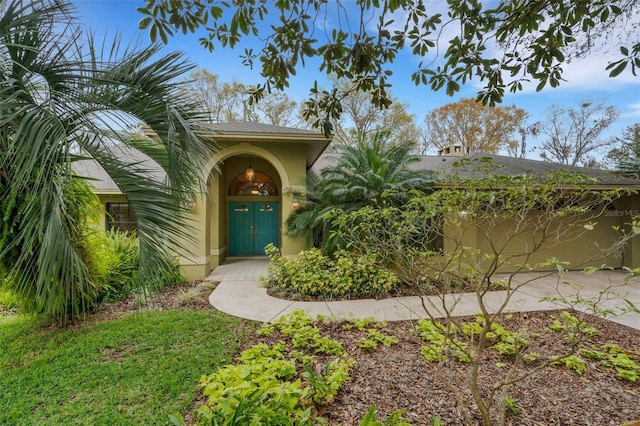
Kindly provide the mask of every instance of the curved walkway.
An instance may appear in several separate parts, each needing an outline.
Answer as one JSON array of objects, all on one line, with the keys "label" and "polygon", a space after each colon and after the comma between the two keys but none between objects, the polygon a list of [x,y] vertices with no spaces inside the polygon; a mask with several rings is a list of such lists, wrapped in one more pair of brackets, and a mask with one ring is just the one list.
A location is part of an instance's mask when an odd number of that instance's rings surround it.
[{"label": "curved walkway", "polygon": [[[285,300],[271,297],[259,283],[258,277],[266,272],[268,259],[258,258],[254,259],[231,259],[214,270],[206,280],[220,282],[209,298],[211,304],[220,311],[239,317],[262,322],[272,322],[296,309],[303,309],[313,316],[322,315],[338,319],[369,318],[392,321],[428,318],[426,308],[435,318],[444,316],[444,306],[448,307],[455,316],[474,315],[480,312],[474,293],[445,296],[444,302],[439,296],[417,296],[343,301],[307,302]],[[505,312],[518,312],[562,309],[568,306],[540,300],[545,297],[571,297],[577,293],[583,298],[601,297],[599,308],[612,308],[624,306],[626,298],[640,308],[640,279],[635,279],[625,284],[625,274],[620,271],[603,271],[586,276],[580,272],[568,272],[560,282],[554,276],[535,279],[536,274],[526,273],[517,275],[517,281],[525,284],[512,295]],[[628,312],[611,320],[640,330],[640,313]],[[488,309],[496,309],[505,299],[507,291],[492,291],[483,298]],[[602,296],[603,290],[608,292]]]}]

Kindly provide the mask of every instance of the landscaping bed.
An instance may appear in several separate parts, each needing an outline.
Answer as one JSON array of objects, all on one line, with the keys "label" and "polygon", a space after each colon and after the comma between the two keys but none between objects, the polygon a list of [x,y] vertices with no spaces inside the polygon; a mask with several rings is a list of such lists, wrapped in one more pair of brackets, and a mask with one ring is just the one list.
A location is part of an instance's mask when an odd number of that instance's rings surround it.
[{"label": "landscaping bed", "polygon": [[[342,342],[348,352],[357,358],[357,363],[350,380],[325,414],[332,424],[356,424],[368,407],[375,403],[382,419],[396,409],[408,409],[404,416],[414,425],[430,425],[430,417],[439,418],[443,424],[458,425],[464,422],[445,384],[445,379],[460,389],[466,389],[465,380],[469,373],[469,365],[458,361],[448,361],[443,378],[435,363],[429,362],[419,353],[423,343],[416,335],[410,322],[394,322],[387,325],[384,331],[399,338],[399,344],[390,347],[380,346],[374,351],[362,350],[355,345],[354,332],[347,332],[334,325],[328,327],[327,334]],[[520,414],[507,416],[509,425],[618,425],[627,421],[640,419],[640,380],[634,383],[615,377],[615,373],[594,361],[587,360],[587,371],[581,375],[571,370],[558,366],[549,367],[514,386],[509,392],[509,397],[515,400]],[[525,326],[532,332],[542,333],[535,350],[544,357],[560,352],[562,340],[546,332],[552,316],[557,316],[557,312],[535,312],[515,315],[502,325],[515,329]],[[592,337],[594,345],[614,343],[635,354],[637,362],[640,350],[640,331],[597,318],[590,318],[589,323],[597,328],[598,334]],[[505,373],[495,365],[505,361],[505,357],[490,351],[490,355],[482,364],[482,381],[489,384],[494,383],[496,375]]]},{"label": "landscaping bed", "polygon": [[[463,417],[446,385],[446,381],[469,395],[465,382],[469,372],[469,364],[450,359],[443,370],[420,354],[425,343],[414,330],[415,321],[389,322],[381,331],[396,337],[400,343],[390,346],[378,345],[375,350],[362,349],[357,342],[367,334],[355,328],[344,330],[344,323],[315,323],[325,335],[342,343],[347,353],[357,361],[349,379],[334,399],[329,404],[319,407],[318,412],[332,425],[359,425],[371,405],[377,405],[377,419],[385,419],[397,409],[406,409],[404,417],[412,425],[431,425],[438,420],[445,425],[463,425]],[[640,377],[635,383],[616,377],[616,372],[597,361],[586,358],[586,371],[580,374],[563,366],[551,366],[516,384],[509,390],[510,408],[518,413],[507,414],[507,425],[619,425],[627,421],[640,419]],[[514,330],[526,327],[530,333],[539,333],[540,337],[533,340],[530,350],[539,354],[542,359],[561,353],[567,344],[547,328],[561,315],[559,311],[544,311],[511,315],[501,323],[507,328]],[[597,329],[597,333],[584,342],[585,347],[600,348],[607,344],[615,344],[624,349],[637,364],[640,357],[640,331],[594,317],[588,317],[588,323]],[[510,358],[489,350],[481,366],[481,381],[492,385],[510,364]],[[283,338],[278,335],[268,337],[258,336],[246,344],[245,348],[260,342],[275,343]],[[533,369],[541,362],[526,363],[520,370]]]}]

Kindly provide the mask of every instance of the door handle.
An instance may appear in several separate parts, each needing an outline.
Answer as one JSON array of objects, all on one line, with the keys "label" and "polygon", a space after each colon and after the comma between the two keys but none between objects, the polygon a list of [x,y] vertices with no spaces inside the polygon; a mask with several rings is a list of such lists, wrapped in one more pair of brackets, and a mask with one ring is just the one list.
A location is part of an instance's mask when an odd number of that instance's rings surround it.
[{"label": "door handle", "polygon": [[254,238],[257,237],[258,233],[258,231],[252,224],[250,227],[250,236]]}]

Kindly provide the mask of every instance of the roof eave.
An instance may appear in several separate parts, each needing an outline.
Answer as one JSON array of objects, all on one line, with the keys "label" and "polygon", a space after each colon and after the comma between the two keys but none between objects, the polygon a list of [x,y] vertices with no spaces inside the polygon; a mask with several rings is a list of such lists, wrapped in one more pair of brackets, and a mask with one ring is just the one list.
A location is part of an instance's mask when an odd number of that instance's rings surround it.
[{"label": "roof eave", "polygon": [[[640,183],[638,184],[602,184],[584,185],[584,187],[589,189],[598,191],[615,190],[620,190],[620,189],[636,191],[640,191]],[[437,183],[433,184],[433,189],[455,189],[464,187],[464,185],[456,184]],[[575,185],[559,185],[554,187],[562,190],[582,188]]]}]

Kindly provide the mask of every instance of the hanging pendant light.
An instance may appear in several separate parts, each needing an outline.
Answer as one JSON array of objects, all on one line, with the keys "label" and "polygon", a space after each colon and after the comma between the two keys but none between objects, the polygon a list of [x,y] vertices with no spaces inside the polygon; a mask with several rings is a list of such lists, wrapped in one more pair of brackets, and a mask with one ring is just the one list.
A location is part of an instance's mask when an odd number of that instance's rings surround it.
[{"label": "hanging pendant light", "polygon": [[251,154],[250,156],[250,163],[249,168],[245,171],[245,175],[248,181],[253,182],[255,177],[255,171],[252,167],[251,162]]}]

